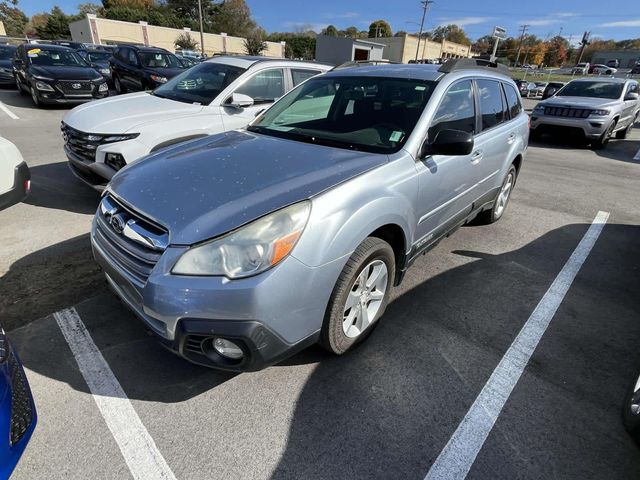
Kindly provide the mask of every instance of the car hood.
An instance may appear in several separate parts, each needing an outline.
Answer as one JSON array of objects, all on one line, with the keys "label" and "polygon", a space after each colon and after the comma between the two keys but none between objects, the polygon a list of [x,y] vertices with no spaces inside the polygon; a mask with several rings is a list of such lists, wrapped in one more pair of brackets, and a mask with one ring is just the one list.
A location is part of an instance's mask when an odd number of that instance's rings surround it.
[{"label": "car hood", "polygon": [[242,131],[233,131],[182,144],[134,162],[114,176],[108,188],[116,197],[169,230],[171,243],[175,245],[189,245],[218,236],[280,208],[309,198],[340,183],[390,161],[386,155],[365,153],[304,143]]},{"label": "car hood", "polygon": [[145,124],[160,124],[169,117],[183,116],[196,114],[202,110],[203,106],[185,103],[158,97],[145,92],[138,92],[133,94],[120,95],[90,102],[76,107],[64,116],[63,121],[72,128],[85,132],[93,133],[110,134],[131,132]]},{"label": "car hood", "polygon": [[616,104],[619,100],[588,97],[569,96],[565,97],[561,96],[555,96],[547,101],[541,102],[544,106],[560,106],[564,107],[571,106],[579,107],[602,108]]},{"label": "car hood", "polygon": [[106,69],[110,68],[109,62],[107,61],[103,61],[105,62],[92,62],[89,64],[93,67],[91,68],[106,68]]},{"label": "car hood", "polygon": [[12,68],[12,60],[10,59],[0,59],[0,67],[7,68]]},{"label": "car hood", "polygon": [[51,78],[57,80],[93,80],[102,79],[92,67],[74,67],[52,66],[32,66],[30,71],[34,74],[39,76]]}]

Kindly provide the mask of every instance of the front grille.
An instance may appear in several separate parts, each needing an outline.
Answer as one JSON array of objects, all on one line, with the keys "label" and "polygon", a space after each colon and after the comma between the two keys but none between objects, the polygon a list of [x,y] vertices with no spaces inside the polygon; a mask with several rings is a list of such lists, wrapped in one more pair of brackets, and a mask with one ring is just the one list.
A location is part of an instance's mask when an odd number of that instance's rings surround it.
[{"label": "front grille", "polygon": [[93,92],[94,85],[89,81],[60,81],[56,84],[60,91],[67,95],[87,95]]},{"label": "front grille", "polygon": [[[152,236],[168,238],[168,234],[164,230],[140,216],[108,195],[103,200],[96,218],[96,225],[94,240],[106,255],[122,270],[129,274],[135,281],[138,287],[142,288],[163,253],[163,248],[158,247],[154,248],[145,245],[139,241],[134,240],[135,236],[129,234],[129,230],[116,230],[113,226],[112,218],[117,216],[123,225],[131,225],[138,229],[143,229],[147,233],[140,236],[147,238]],[[105,212],[102,207],[105,203],[109,205]]]},{"label": "front grille", "polygon": [[84,160],[95,161],[96,151],[99,145],[103,143],[103,136],[94,134],[87,133],[74,129],[62,122],[61,128],[62,134],[68,148]]},{"label": "front grille", "polygon": [[544,114],[548,116],[553,116],[573,118],[587,118],[591,113],[590,109],[566,107],[547,106],[544,110]]},{"label": "front grille", "polygon": [[18,363],[17,359],[14,354],[10,353],[9,364],[11,379],[11,414],[10,437],[10,444],[14,445],[21,440],[29,428],[33,420],[33,410],[27,380],[23,370]]}]

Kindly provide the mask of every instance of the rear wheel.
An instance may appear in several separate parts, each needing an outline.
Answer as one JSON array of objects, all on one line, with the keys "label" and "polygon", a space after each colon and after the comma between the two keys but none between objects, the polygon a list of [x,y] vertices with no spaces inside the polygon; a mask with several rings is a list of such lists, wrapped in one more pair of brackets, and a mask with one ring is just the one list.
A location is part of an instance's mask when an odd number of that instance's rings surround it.
[{"label": "rear wheel", "polygon": [[476,218],[473,223],[483,225],[494,223],[498,221],[503,215],[509,201],[511,193],[515,184],[517,173],[515,166],[511,165],[501,186],[500,191],[493,204],[490,210],[486,210],[480,213]]},{"label": "rear wheel", "polygon": [[337,281],[331,296],[321,332],[320,343],[324,348],[335,354],[343,354],[368,335],[384,312],[387,305],[391,288],[395,274],[395,258],[393,250],[387,242],[375,237],[368,237],[358,247],[347,262]]}]

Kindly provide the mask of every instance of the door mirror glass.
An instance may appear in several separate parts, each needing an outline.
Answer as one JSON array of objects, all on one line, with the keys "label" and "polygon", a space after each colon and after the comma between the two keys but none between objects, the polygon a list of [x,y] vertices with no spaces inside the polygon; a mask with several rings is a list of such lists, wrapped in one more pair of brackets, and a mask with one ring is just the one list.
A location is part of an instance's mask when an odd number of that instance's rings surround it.
[{"label": "door mirror glass", "polygon": [[634,92],[631,92],[627,93],[624,100],[627,101],[636,101],[640,98],[638,93]]},{"label": "door mirror glass", "polygon": [[229,103],[230,106],[237,108],[244,108],[252,106],[254,103],[254,99],[247,95],[239,93],[233,93]]},{"label": "door mirror glass", "polygon": [[474,143],[473,134],[459,130],[447,129],[443,129],[438,132],[432,142],[426,140],[421,148],[420,158],[424,158],[433,155],[451,155],[458,156],[467,155],[472,152]]}]

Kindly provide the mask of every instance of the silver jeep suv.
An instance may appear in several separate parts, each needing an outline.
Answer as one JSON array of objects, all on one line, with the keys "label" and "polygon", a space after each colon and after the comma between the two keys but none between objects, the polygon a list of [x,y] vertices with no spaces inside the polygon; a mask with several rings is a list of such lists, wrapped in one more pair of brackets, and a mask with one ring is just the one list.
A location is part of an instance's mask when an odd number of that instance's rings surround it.
[{"label": "silver jeep suv", "polygon": [[638,82],[632,79],[604,78],[586,78],[571,81],[552,97],[537,104],[531,116],[531,136],[538,136],[544,133],[575,133],[587,139],[595,149],[604,148],[614,134],[619,139],[625,139],[639,117],[640,107]]},{"label": "silver jeep suv", "polygon": [[160,151],[121,170],[108,185],[94,220],[91,237],[94,253],[114,291],[169,348],[192,362],[232,371],[256,370],[274,363],[315,342],[340,355],[366,336],[385,311],[391,288],[400,283],[408,267],[421,254],[465,223],[493,223],[502,217],[527,150],[528,120],[515,84],[497,65],[477,60],[457,60],[441,66],[421,65],[363,66],[338,70],[307,80],[258,116],[248,128],[192,141]]}]

